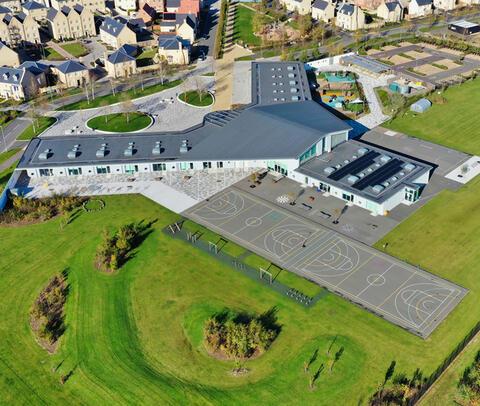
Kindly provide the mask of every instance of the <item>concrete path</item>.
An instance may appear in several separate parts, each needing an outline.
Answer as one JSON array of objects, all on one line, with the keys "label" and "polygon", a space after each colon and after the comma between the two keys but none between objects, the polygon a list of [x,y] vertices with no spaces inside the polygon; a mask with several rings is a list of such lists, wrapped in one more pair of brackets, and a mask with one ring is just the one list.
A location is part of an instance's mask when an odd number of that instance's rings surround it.
[{"label": "concrete path", "polygon": [[59,45],[56,43],[52,41],[51,41],[47,43],[47,46],[50,47],[56,51],[65,58],[68,59],[77,59],[76,57],[69,53]]}]

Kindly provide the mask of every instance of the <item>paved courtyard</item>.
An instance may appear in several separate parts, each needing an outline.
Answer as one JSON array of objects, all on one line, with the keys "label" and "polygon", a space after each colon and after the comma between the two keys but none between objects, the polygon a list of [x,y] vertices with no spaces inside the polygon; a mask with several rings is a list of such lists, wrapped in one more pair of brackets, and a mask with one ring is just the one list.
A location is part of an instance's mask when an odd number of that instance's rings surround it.
[{"label": "paved courtyard", "polygon": [[311,222],[237,189],[231,188],[187,210],[184,215],[235,242],[270,260],[277,265],[305,277],[361,306],[385,319],[402,327],[424,338],[428,337],[442,321],[456,306],[466,294],[467,290],[452,283],[428,273],[345,237],[336,232]]},{"label": "paved courtyard", "polygon": [[[195,79],[187,80],[185,83],[173,88],[145,97],[133,100],[133,103],[138,111],[144,112],[150,114],[154,119],[153,125],[142,132],[178,131],[186,129],[202,122],[204,117],[208,112],[212,111],[212,107],[198,108],[184,104],[177,100],[177,95],[187,90],[195,89],[196,85],[195,80],[198,80],[206,89],[213,90],[214,86],[214,81],[212,77],[199,76]],[[117,104],[111,106],[71,112],[54,111],[51,115],[57,118],[58,122],[41,135],[46,136],[61,136],[67,134],[90,134],[95,131],[89,130],[86,126],[86,122],[95,116],[120,112],[122,111],[122,106]]]}]

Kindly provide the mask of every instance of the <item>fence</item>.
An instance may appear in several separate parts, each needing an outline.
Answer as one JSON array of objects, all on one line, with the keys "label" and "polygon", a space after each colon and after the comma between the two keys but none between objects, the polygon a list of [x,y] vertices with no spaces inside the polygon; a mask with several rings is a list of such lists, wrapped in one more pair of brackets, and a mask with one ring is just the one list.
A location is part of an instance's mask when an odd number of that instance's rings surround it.
[{"label": "fence", "polygon": [[323,290],[313,298],[280,282],[266,269],[256,269],[248,265],[244,261],[225,252],[223,250],[228,241],[222,238],[224,243],[220,245],[211,241],[206,241],[201,239],[201,234],[189,232],[181,228],[178,222],[166,227],[163,231],[171,237],[179,239],[192,245],[239,272],[253,280],[289,298],[304,307],[311,307],[319,300],[329,292],[325,290]]},{"label": "fence", "polygon": [[409,399],[408,404],[410,406],[416,405],[423,396],[431,387],[442,374],[455,359],[475,336],[480,330],[480,322],[478,322],[464,338],[455,348],[445,359],[441,365],[433,372],[422,386],[418,392],[413,397]]}]

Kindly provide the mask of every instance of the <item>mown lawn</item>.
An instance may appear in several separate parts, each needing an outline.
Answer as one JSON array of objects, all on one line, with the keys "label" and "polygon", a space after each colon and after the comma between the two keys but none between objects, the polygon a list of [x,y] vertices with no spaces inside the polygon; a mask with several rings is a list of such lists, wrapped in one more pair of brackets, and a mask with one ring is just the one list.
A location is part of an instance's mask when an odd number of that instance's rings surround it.
[{"label": "mown lawn", "polygon": [[110,132],[128,132],[137,131],[147,127],[151,122],[150,116],[139,112],[132,112],[128,114],[128,119],[126,113],[116,113],[94,117],[87,122],[88,126],[93,129]]},{"label": "mown lawn", "polygon": [[67,52],[75,57],[79,57],[87,55],[89,51],[83,44],[76,42],[72,43],[64,44],[59,44],[61,48],[62,48]]},{"label": "mown lawn", "polygon": [[17,164],[17,162],[16,162],[13,164],[8,168],[0,172],[0,193],[2,192],[10,178]]},{"label": "mown lawn", "polygon": [[408,111],[404,114],[384,124],[384,127],[462,151],[473,154],[480,154],[480,127],[477,122],[478,108],[480,101],[480,79],[474,79],[461,85],[449,87],[443,94],[446,100],[446,104],[434,104],[426,113],[418,114]]},{"label": "mown lawn", "polygon": [[211,105],[214,101],[213,97],[210,93],[206,92],[200,93],[199,91],[193,90],[194,91],[189,91],[182,93],[178,96],[180,100],[188,104],[199,107],[206,107]]},{"label": "mown lawn", "polygon": [[22,149],[20,148],[14,148],[5,152],[0,153],[0,164],[6,161],[17,153]]},{"label": "mown lawn", "polygon": [[36,121],[35,128],[33,124],[32,124],[25,129],[17,138],[19,140],[29,140],[35,137],[40,134],[56,122],[56,118],[44,116],[38,118]]},{"label": "mown lawn", "polygon": [[127,97],[131,99],[134,99],[146,96],[171,88],[175,87],[182,83],[181,79],[170,82],[167,82],[163,84],[158,84],[144,87],[144,90],[138,89],[133,89],[123,92],[116,92],[115,96],[113,94],[97,97],[89,102],[86,100],[82,100],[77,102],[62,106],[56,110],[63,111],[68,111],[85,109],[96,108],[105,105],[109,105],[121,102],[123,100]]},{"label": "mown lawn", "polygon": [[[479,312],[478,289],[478,255],[473,243],[462,246],[466,251],[458,251],[460,234],[469,239],[478,237],[480,215],[463,202],[470,192],[478,193],[478,182],[473,190],[439,198],[441,211],[436,210],[438,203],[434,201],[418,213],[422,230],[414,230],[409,219],[405,230],[420,238],[432,228],[423,226],[434,214],[443,220],[448,206],[460,203],[474,219],[472,227],[465,222],[461,210],[453,211],[453,216],[462,214],[452,230],[450,221],[445,224],[452,249],[435,227],[427,245],[418,243],[411,247],[412,239],[396,230],[389,240],[393,250],[413,250],[414,257],[421,250],[438,270],[472,290],[465,301],[426,342],[330,293],[307,310],[187,244],[166,235],[160,229],[179,217],[141,196],[119,196],[105,197],[106,208],[99,212],[82,214],[62,230],[58,219],[36,225],[0,228],[2,251],[0,258],[0,341],[0,391],[3,403],[93,404],[258,404],[267,405],[290,404],[361,404],[380,384],[391,361],[396,359],[398,371],[412,373],[417,366],[427,373],[431,372],[460,340]],[[245,364],[250,373],[236,378],[230,374],[233,363],[209,358],[202,344],[203,322],[208,316],[225,308],[260,313],[275,308],[282,331],[266,355]],[[49,356],[36,344],[28,324],[28,312],[32,302],[51,276],[65,269],[69,272],[70,295],[67,304],[66,332],[57,354]],[[152,231],[128,263],[117,273],[110,275],[100,273],[93,268],[94,255],[104,229],[112,230],[129,221],[155,221]],[[327,350],[336,336],[332,353],[344,348],[343,356],[329,373]],[[315,390],[308,389],[308,377],[322,367],[326,367],[320,374]],[[303,373],[303,364],[316,350],[319,355],[308,374]],[[60,384],[60,376],[72,372],[71,377],[64,386]]]},{"label": "mown lawn", "polygon": [[256,12],[240,4],[237,5],[236,16],[233,31],[233,37],[236,42],[241,41],[245,44],[252,46],[257,46],[261,45],[261,38],[255,35],[253,31],[253,19]]},{"label": "mown lawn", "polygon": [[65,58],[53,48],[47,47],[48,48],[44,48],[44,50],[45,58],[50,61],[61,61],[65,60]]}]

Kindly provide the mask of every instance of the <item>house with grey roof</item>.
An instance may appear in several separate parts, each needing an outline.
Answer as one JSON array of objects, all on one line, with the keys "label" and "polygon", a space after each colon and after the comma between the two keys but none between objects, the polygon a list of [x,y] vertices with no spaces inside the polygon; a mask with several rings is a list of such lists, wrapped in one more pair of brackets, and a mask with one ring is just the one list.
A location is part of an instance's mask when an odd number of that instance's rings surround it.
[{"label": "house with grey roof", "polygon": [[329,0],[315,0],[312,5],[312,18],[318,21],[322,21],[326,23],[330,23],[335,16],[335,7],[333,3]]},{"label": "house with grey roof", "polygon": [[176,31],[177,35],[193,44],[196,38],[197,32],[197,17],[193,14],[178,14],[177,12],[175,21]]},{"label": "house with grey roof", "polygon": [[288,11],[295,12],[301,15],[306,15],[311,14],[311,0],[280,0],[280,3],[285,6],[285,7]]},{"label": "house with grey roof", "polygon": [[1,6],[10,9],[12,14],[13,13],[22,11],[21,2],[20,0],[0,0],[0,2]]},{"label": "house with grey roof", "polygon": [[82,64],[76,61],[72,60],[68,60],[52,68],[53,72],[57,75],[59,81],[63,86],[67,88],[76,87],[81,87],[90,82],[90,71]]},{"label": "house with grey roof", "polygon": [[12,10],[0,4],[0,18],[2,18],[7,14],[11,14],[12,12]]},{"label": "house with grey roof", "polygon": [[169,13],[176,13],[179,9],[181,5],[181,0],[165,0],[165,11]]},{"label": "house with grey roof", "polygon": [[242,108],[208,113],[201,124],[180,132],[77,136],[58,136],[35,138],[30,142],[16,169],[31,177],[66,177],[115,174],[134,177],[141,173],[156,173],[163,177],[168,172],[178,172],[191,175],[198,171],[221,172],[227,169],[250,170],[261,167],[279,177],[284,176],[338,198],[347,204],[362,207],[376,215],[384,215],[401,203],[412,204],[419,199],[422,190],[428,181],[432,166],[369,144],[349,140],[350,126],[312,99],[309,81],[303,64],[296,62],[251,62],[252,103]]},{"label": "house with grey roof", "polygon": [[37,20],[43,20],[46,18],[47,14],[47,7],[42,3],[30,0],[22,4],[22,10],[25,14],[30,15]]},{"label": "house with grey roof", "polygon": [[0,21],[0,41],[1,41],[10,46],[15,47],[32,46],[40,43],[40,39],[39,26],[33,17],[22,12],[13,15],[11,14],[5,14]]},{"label": "house with grey roof", "polygon": [[457,0],[433,0],[433,4],[434,8],[439,10],[446,11],[450,11],[455,9],[457,4]]},{"label": "house with grey roof", "polygon": [[158,53],[160,60],[166,61],[169,65],[186,65],[190,63],[190,55],[191,49],[189,41],[184,39],[179,36],[175,34],[163,34],[158,36]]},{"label": "house with grey roof", "polygon": [[125,19],[106,17],[102,23],[99,28],[101,41],[115,49],[117,49],[126,44],[132,44],[137,42],[137,36],[131,24]]},{"label": "house with grey roof", "polygon": [[393,0],[395,1],[383,2],[378,6],[377,11],[377,16],[381,18],[385,21],[394,23],[395,22],[400,22],[403,18],[403,8],[401,4],[398,0]]},{"label": "house with grey roof", "polygon": [[80,4],[82,7],[87,8],[93,13],[98,12],[104,13],[106,11],[106,7],[105,0],[50,0],[52,8],[59,10],[65,6],[71,8],[73,8],[76,4]]},{"label": "house with grey roof", "polygon": [[408,17],[411,18],[423,17],[429,15],[433,13],[433,0],[410,0],[408,7]]},{"label": "house with grey roof", "polygon": [[73,7],[63,6],[59,10],[52,8],[49,9],[46,18],[50,35],[57,40],[64,40],[75,39],[94,36],[96,35],[94,16],[93,12],[88,8],[83,7],[81,4],[75,4]]},{"label": "house with grey roof", "polygon": [[137,65],[135,56],[137,55],[138,51],[137,47],[132,45],[126,44],[108,56],[105,63],[105,67],[108,76],[113,78],[128,77],[137,73]]},{"label": "house with grey roof", "polygon": [[38,82],[36,77],[28,70],[24,68],[18,68],[0,67],[0,97],[6,99],[20,100],[29,99],[38,94],[41,84]]},{"label": "house with grey roof", "polygon": [[361,8],[354,4],[344,2],[339,5],[337,15],[335,21],[335,25],[340,28],[344,30],[353,31],[365,28],[365,15]]}]

